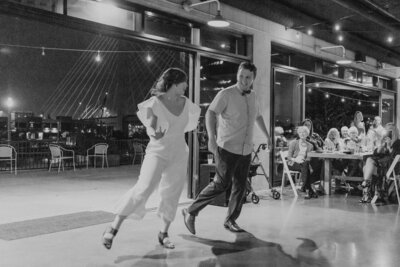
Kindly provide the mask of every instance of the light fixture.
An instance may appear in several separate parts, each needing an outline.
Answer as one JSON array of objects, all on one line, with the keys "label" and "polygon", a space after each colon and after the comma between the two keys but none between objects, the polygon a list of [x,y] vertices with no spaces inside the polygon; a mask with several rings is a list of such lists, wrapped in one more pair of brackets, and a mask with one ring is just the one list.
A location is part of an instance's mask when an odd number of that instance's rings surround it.
[{"label": "light fixture", "polygon": [[100,52],[98,49],[97,54],[95,58],[95,61],[98,62],[102,61],[101,60]]},{"label": "light fixture", "polygon": [[216,27],[226,27],[230,25],[230,23],[223,18],[221,14],[220,6],[220,2],[217,0],[209,0],[197,3],[192,4],[190,0],[186,0],[182,2],[182,4],[183,8],[187,11],[190,11],[193,7],[205,4],[210,4],[208,3],[216,2],[217,4],[217,14],[213,19],[208,21],[207,23],[209,26]]},{"label": "light fixture", "polygon": [[42,47],[42,51],[41,55],[44,56],[45,56],[45,49],[46,48]]},{"label": "light fixture", "polygon": [[310,28],[311,29],[307,29],[307,33],[308,35],[312,35],[313,34],[313,30]]},{"label": "light fixture", "polygon": [[148,53],[146,57],[146,61],[149,62],[153,61],[152,60],[152,58],[149,53]]},{"label": "light fixture", "polygon": [[388,43],[392,43],[393,41],[393,36],[388,36],[387,41]]},{"label": "light fixture", "polygon": [[338,37],[338,41],[341,42],[342,42],[344,38],[343,35],[340,34]]},{"label": "light fixture", "polygon": [[352,62],[351,60],[347,59],[346,60],[345,54],[345,50],[344,46],[340,45],[336,46],[332,46],[324,47],[320,47],[320,50],[326,50],[339,48],[342,49],[342,54],[341,59],[337,60],[336,63],[339,64],[343,65],[347,64],[351,64]]},{"label": "light fixture", "polygon": [[341,28],[339,23],[336,23],[334,26],[334,30],[337,31],[339,31]]}]

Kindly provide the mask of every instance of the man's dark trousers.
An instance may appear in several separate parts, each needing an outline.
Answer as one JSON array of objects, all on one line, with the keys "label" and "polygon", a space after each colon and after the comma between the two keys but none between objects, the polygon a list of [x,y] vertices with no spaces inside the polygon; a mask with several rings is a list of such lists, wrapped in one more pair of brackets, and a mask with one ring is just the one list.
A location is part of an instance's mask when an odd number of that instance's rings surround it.
[{"label": "man's dark trousers", "polygon": [[197,216],[200,211],[210,203],[219,195],[224,192],[232,186],[231,194],[230,196],[227,216],[224,222],[231,220],[235,221],[239,217],[242,207],[246,191],[246,183],[251,160],[251,154],[245,156],[228,152],[228,151],[218,147],[217,151],[217,155],[215,155],[216,169],[216,174],[212,182],[211,182],[202,190],[193,203],[189,206],[188,211],[192,216]]}]

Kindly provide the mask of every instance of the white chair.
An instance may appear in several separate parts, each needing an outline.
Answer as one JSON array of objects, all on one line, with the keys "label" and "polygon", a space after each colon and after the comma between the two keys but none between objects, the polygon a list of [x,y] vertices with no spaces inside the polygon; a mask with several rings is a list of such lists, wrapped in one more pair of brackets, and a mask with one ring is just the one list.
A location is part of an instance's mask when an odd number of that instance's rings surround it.
[{"label": "white chair", "polygon": [[75,152],[72,150],[66,149],[58,145],[54,144],[49,144],[49,148],[51,153],[51,157],[49,167],[49,171],[50,173],[51,169],[53,163],[58,163],[58,172],[60,172],[60,171],[61,165],[64,171],[64,160],[68,159],[72,159],[73,166],[74,172],[75,170]]},{"label": "white chair", "polygon": [[94,158],[94,168],[96,168],[96,158],[101,158],[102,160],[102,168],[104,168],[104,162],[105,162],[107,167],[109,167],[108,162],[107,156],[108,144],[106,143],[98,143],[87,149],[86,159],[87,167],[88,169],[89,162],[89,158],[92,157]]},{"label": "white chair", "polygon": [[145,145],[138,143],[134,142],[132,143],[132,147],[134,151],[134,153],[132,163],[133,166],[135,164],[135,160],[138,155],[140,158],[140,163],[142,163],[145,155],[146,146],[143,146]]},{"label": "white chair", "polygon": [[[396,175],[395,171],[395,167],[399,161],[400,157],[400,155],[396,155],[396,156],[392,162],[386,174],[386,178],[389,180],[393,180],[396,192],[398,203],[400,206],[400,199],[398,189],[398,178],[400,181],[400,177]],[[377,198],[375,195],[374,197],[371,201],[371,203],[375,203],[377,199],[375,198]]]},{"label": "white chair", "polygon": [[281,196],[282,196],[284,185],[285,187],[285,178],[287,175],[287,179],[288,177],[292,189],[294,193],[295,197],[298,197],[298,193],[294,182],[293,181],[292,175],[296,175],[300,176],[300,172],[296,171],[291,171],[288,166],[287,163],[286,159],[288,154],[288,151],[280,151],[280,154],[283,166],[282,180],[281,189]]},{"label": "white chair", "polygon": [[10,171],[12,174],[13,170],[13,161],[15,162],[14,166],[15,170],[15,174],[17,174],[17,153],[14,147],[10,145],[4,144],[0,144],[0,161],[10,161]]}]

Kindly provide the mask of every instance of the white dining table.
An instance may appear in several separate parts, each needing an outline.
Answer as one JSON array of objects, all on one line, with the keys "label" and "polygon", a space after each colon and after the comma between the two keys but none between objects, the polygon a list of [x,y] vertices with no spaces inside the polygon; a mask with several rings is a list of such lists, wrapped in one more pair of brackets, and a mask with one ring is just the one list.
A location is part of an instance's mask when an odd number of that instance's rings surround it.
[{"label": "white dining table", "polygon": [[322,181],[324,190],[327,195],[331,195],[331,186],[332,172],[331,168],[332,164],[332,160],[337,159],[345,159],[362,160],[367,157],[372,155],[372,152],[368,152],[354,153],[351,154],[337,151],[333,152],[329,151],[318,152],[312,151],[307,154],[308,158],[320,158],[324,160],[324,176]]}]

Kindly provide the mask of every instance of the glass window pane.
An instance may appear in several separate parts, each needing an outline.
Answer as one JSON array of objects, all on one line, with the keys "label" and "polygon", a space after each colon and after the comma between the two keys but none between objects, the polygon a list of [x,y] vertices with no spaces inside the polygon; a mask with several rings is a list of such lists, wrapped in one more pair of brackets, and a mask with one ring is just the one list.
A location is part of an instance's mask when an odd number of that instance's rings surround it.
[{"label": "glass window pane", "polygon": [[225,31],[212,29],[208,27],[204,27],[200,29],[200,33],[201,45],[207,47],[222,51],[240,55],[246,55],[246,37],[242,35],[238,35]]},{"label": "glass window pane", "polygon": [[[380,92],[362,90],[358,88],[319,79],[314,77],[306,76],[306,97],[305,116],[313,121],[315,131],[319,134],[324,137],[330,128],[335,128],[339,129],[343,126],[350,126],[350,124],[356,111],[362,111],[364,118],[367,130],[374,117],[379,115],[379,102]],[[314,103],[321,103],[317,105]]]},{"label": "glass window pane", "polygon": [[52,12],[58,13],[62,13],[63,11],[63,0],[10,0],[10,2],[12,2],[20,4],[27,6],[36,8]]},{"label": "glass window pane", "polygon": [[395,122],[394,118],[395,110],[395,96],[392,94],[388,94],[390,93],[383,92],[382,95],[382,123],[383,125],[389,122]]},{"label": "glass window pane", "polygon": [[[192,54],[164,46],[137,40],[130,40],[102,35],[22,18],[0,14],[0,33],[3,43],[13,45],[17,44],[22,46],[2,46],[0,50],[0,95],[13,97],[15,104],[14,109],[22,112],[14,114],[14,122],[20,117],[16,131],[22,131],[29,126],[28,119],[34,117],[43,121],[43,130],[51,122],[69,119],[69,123],[60,124],[62,129],[71,133],[83,130],[87,133],[93,134],[96,128],[96,134],[109,136],[146,138],[143,127],[136,117],[137,104],[148,98],[151,88],[162,72],[171,67],[179,67],[189,74],[192,70]],[[129,136],[128,127],[129,122],[135,130]],[[74,124],[81,125],[75,130]],[[3,110],[1,117],[7,116]]]},{"label": "glass window pane", "polygon": [[94,1],[80,0],[74,1],[68,1],[67,12],[69,16],[75,17],[108,25],[112,26],[131,30],[135,30],[135,13],[131,11],[116,7],[113,4]]},{"label": "glass window pane", "polygon": [[219,91],[236,83],[236,76],[237,72],[238,64],[207,57],[201,57],[200,82],[200,99],[201,115],[199,125],[199,139],[200,159],[200,163],[204,163],[207,159],[206,156],[208,152],[208,139],[205,126],[205,119],[204,117],[209,105]]},{"label": "glass window pane", "polygon": [[176,20],[151,12],[145,12],[144,25],[146,33],[155,35],[167,38],[171,40],[178,41],[184,43],[191,43],[191,27],[189,23]]}]

